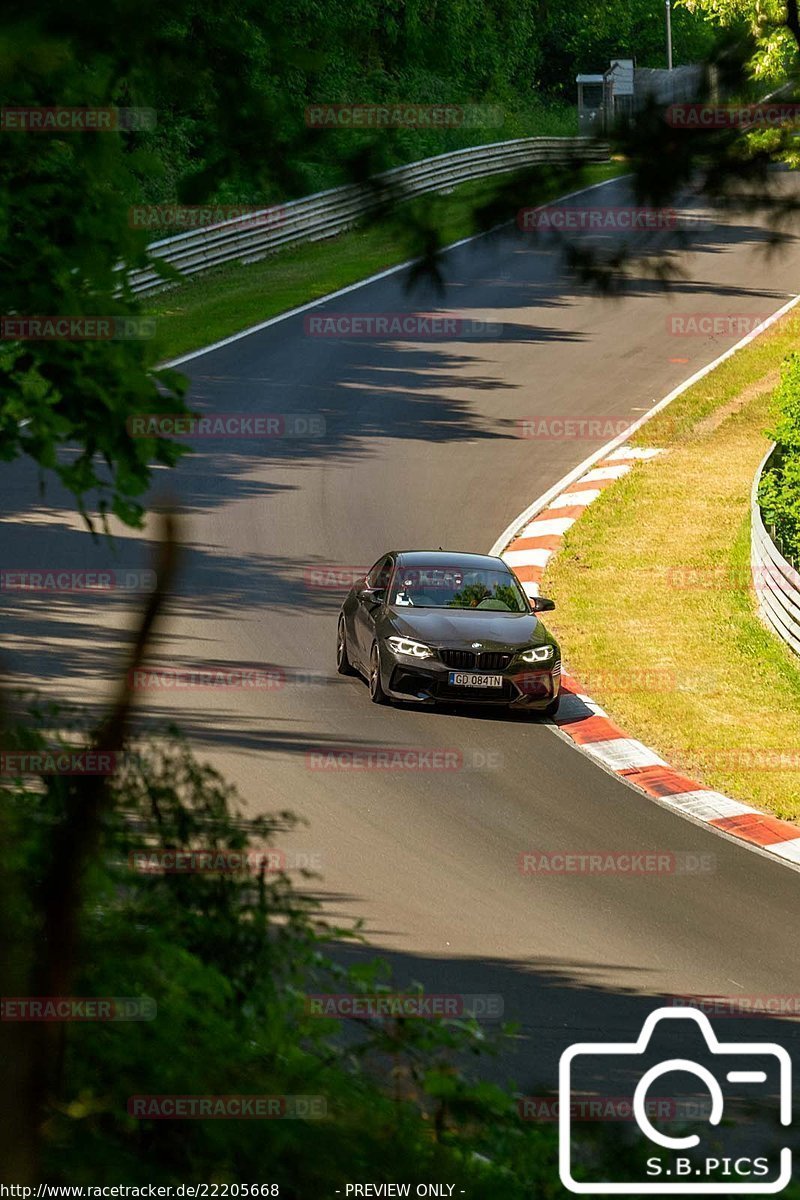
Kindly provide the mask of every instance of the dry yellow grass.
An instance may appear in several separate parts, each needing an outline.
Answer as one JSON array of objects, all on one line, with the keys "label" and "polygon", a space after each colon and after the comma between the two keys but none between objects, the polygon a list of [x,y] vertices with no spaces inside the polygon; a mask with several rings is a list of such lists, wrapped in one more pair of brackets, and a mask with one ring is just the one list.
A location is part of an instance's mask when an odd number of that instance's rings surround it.
[{"label": "dry yellow grass", "polygon": [[793,346],[793,317],[781,327],[728,361],[641,430],[636,443],[667,450],[606,491],[573,528],[546,573],[544,591],[559,603],[550,625],[563,643],[567,667],[625,730],[660,752],[674,767],[713,788],[790,820],[800,818],[800,662],[758,619],[749,572],[749,499],[753,476],[769,444],[764,431],[772,424],[771,395],[777,365]]}]

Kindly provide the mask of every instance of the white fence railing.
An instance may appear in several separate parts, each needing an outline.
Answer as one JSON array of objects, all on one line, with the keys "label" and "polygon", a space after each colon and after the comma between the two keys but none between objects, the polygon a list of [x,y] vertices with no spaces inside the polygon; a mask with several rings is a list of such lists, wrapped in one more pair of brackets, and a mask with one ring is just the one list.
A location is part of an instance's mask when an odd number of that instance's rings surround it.
[{"label": "white fence railing", "polygon": [[[393,204],[415,195],[452,187],[464,182],[524,168],[538,163],[574,160],[587,163],[607,161],[610,148],[589,138],[537,138],[520,139],[466,148],[388,170],[364,185],[346,185],[265,209],[250,211],[244,216],[156,241],[148,246],[150,256],[164,260],[186,276],[232,261],[253,262],[278,249],[300,241],[326,238],[347,229],[366,214],[384,204]],[[153,270],[144,269],[128,273],[133,292],[143,294],[165,285],[163,279]]]},{"label": "white fence railing", "polygon": [[758,488],[762,473],[776,451],[774,445],[763,460],[755,477],[751,500],[751,568],[761,616],[773,631],[800,656],[800,574],[782,555],[770,536],[764,524],[758,502]]}]

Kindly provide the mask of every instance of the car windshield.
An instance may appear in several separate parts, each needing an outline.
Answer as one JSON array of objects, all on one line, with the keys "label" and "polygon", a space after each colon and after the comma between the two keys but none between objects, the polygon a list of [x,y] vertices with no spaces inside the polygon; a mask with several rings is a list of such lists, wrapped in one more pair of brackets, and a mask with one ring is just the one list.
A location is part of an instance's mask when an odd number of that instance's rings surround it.
[{"label": "car windshield", "polygon": [[467,570],[445,567],[406,567],[399,565],[396,573],[391,604],[401,607],[476,609],[486,611],[529,612],[530,608],[521,587],[511,572],[500,569],[485,569]]}]

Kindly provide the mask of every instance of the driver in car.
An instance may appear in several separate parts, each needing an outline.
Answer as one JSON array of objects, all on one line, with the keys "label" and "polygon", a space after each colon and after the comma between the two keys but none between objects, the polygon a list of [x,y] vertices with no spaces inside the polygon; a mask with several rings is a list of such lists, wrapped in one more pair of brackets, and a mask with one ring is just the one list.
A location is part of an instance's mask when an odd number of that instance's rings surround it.
[{"label": "driver in car", "polygon": [[436,607],[451,605],[456,594],[463,581],[463,574],[448,571],[428,573],[412,571],[405,573],[398,582],[394,604],[401,606]]}]

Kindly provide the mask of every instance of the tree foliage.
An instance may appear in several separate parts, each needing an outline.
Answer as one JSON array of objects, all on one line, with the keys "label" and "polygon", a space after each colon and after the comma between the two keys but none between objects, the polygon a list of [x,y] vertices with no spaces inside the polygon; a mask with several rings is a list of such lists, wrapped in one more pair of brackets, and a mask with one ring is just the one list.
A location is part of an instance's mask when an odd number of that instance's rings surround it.
[{"label": "tree foliage", "polygon": [[680,5],[694,15],[703,16],[721,27],[750,37],[754,46],[749,68],[756,79],[782,82],[796,70],[797,43],[800,27],[798,21],[797,0],[676,0]]},{"label": "tree foliage", "polygon": [[[658,24],[644,3],[594,3],[566,15],[561,5],[521,8],[508,0],[386,3],[369,0],[300,0],[291,6],[254,0],[177,0],[167,7],[152,0],[120,0],[68,9],[55,0],[32,6],[14,0],[6,7],[0,45],[4,97],[11,106],[122,107],[155,111],[156,128],[95,132],[0,132],[0,220],[3,236],[0,312],[7,317],[131,317],[140,307],[126,287],[126,271],[146,265],[148,231],[132,228],[128,213],[134,203],[229,201],[266,204],[340,182],[362,181],[383,167],[460,145],[537,131],[543,89],[560,90],[572,101],[574,71],[614,52],[649,53]],[[129,422],[136,415],[185,413],[185,382],[177,372],[157,369],[148,338],[34,340],[6,335],[0,342],[0,460],[29,456],[45,476],[53,471],[75,498],[87,521],[112,513],[127,524],[140,525],[152,464],[176,464],[182,447],[165,437],[132,438]],[[502,128],[381,132],[309,129],[304,109],[320,102],[387,102],[495,104],[507,113]],[[702,20],[693,21],[695,44],[702,45]],[[428,231],[420,230],[420,251],[426,251]]]},{"label": "tree foliage", "polygon": [[[488,1036],[472,1020],[359,1019],[345,1036],[338,1021],[313,1017],[305,996],[322,992],[374,996],[398,991],[379,960],[346,970],[326,955],[332,938],[351,935],[323,924],[305,881],[266,866],[205,873],[160,873],[156,865],[163,852],[248,856],[257,865],[295,822],[288,812],[252,820],[242,813],[235,791],[211,768],[197,762],[175,731],[129,755],[105,785],[107,798],[95,845],[82,866],[80,895],[57,897],[74,907],[78,930],[61,995],[147,998],[154,1019],[39,1025],[0,1024],[0,1183],[151,1184],[196,1182],[277,1184],[280,1196],[301,1199],[360,1179],[416,1182],[444,1179],[479,1199],[559,1196],[555,1124],[522,1121],[511,1092],[473,1079],[469,1061],[493,1048]],[[47,936],[44,892],[82,798],[83,783],[58,776],[7,782],[0,790],[4,837],[0,854],[4,992],[18,996],[42,995],[55,947]],[[318,1114],[306,1120],[162,1120],[135,1116],[130,1098],[177,1096],[314,1097]],[[85,749],[90,742],[80,720],[50,706],[39,706],[5,730],[3,746],[28,750]],[[616,1173],[633,1169],[631,1156],[601,1136],[589,1138],[584,1153]],[[403,993],[424,996],[418,985],[409,984]],[[157,869],[136,870],[136,862],[152,863]]]},{"label": "tree foliage", "polygon": [[[587,0],[577,5],[567,5],[555,0],[545,0],[542,9],[542,61],[536,74],[545,89],[569,96],[574,94],[576,72],[594,73],[606,71],[612,58],[633,58],[638,67],[664,68],[667,64],[665,11],[663,0],[630,0],[626,3],[614,3],[607,0]],[[672,26],[675,63],[693,63],[703,61],[713,49],[714,30],[712,25],[684,8],[674,11]]]}]

